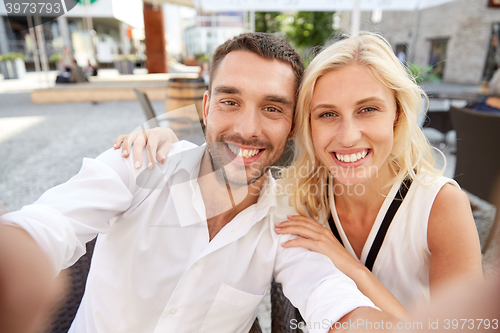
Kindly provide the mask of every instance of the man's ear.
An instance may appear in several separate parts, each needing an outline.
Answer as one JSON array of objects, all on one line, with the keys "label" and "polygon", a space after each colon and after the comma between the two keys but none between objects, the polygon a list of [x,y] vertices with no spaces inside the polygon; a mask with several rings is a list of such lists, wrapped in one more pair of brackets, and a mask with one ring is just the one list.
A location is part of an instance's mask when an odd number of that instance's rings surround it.
[{"label": "man's ear", "polygon": [[203,120],[205,127],[207,123],[207,119],[206,121],[208,115],[209,109],[210,98],[208,90],[206,91],[205,92],[203,98],[203,105],[202,103],[203,111]]},{"label": "man's ear", "polygon": [[292,124],[289,135],[288,136],[287,140],[292,140],[294,138],[295,134],[295,125],[293,122]]}]

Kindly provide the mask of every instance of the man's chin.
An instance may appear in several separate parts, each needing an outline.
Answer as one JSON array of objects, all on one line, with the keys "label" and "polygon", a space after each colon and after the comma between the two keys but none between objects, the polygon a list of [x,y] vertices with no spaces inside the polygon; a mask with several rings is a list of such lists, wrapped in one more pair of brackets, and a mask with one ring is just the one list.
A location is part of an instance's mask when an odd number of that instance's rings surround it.
[{"label": "man's chin", "polygon": [[254,175],[248,175],[246,172],[243,174],[229,170],[228,166],[223,168],[216,171],[217,177],[220,181],[224,181],[227,184],[237,187],[242,187],[250,185],[258,181],[265,173],[265,171],[260,172]]}]

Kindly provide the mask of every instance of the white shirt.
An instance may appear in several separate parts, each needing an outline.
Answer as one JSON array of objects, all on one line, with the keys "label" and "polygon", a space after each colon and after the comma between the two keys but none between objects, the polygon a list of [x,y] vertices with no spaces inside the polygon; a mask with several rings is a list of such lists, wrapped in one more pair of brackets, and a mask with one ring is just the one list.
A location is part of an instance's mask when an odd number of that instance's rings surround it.
[{"label": "white shirt", "polygon": [[[430,264],[430,253],[427,241],[428,219],[435,199],[440,190],[447,182],[459,187],[454,180],[442,176],[434,180],[434,176],[422,170],[417,176],[421,183],[415,179],[391,223],[373,266],[372,272],[377,278],[398,300],[404,306],[409,310],[417,309],[427,305],[430,300],[429,274]],[[355,253],[342,227],[336,211],[334,196],[330,194],[332,215],[339,234],[347,251],[362,263],[365,264],[369,252],[382,222],[388,209],[400,187],[401,183],[397,183],[392,186],[380,209],[372,228],[363,247],[360,259]]]},{"label": "white shirt", "polygon": [[[73,264],[84,252],[84,244],[98,234],[85,294],[70,332],[248,332],[256,316],[257,309],[273,277],[283,284],[284,293],[300,310],[306,320],[312,322],[335,321],[360,306],[375,306],[357,290],[355,284],[335,267],[327,257],[301,248],[285,249],[279,246],[291,236],[275,234],[274,224],[286,220],[286,215],[294,213],[286,197],[276,198],[274,180],[268,175],[257,203],[242,211],[209,242],[207,223],[204,215],[205,209],[197,182],[184,182],[187,178],[196,179],[204,149],[184,141],[174,144],[165,164],[156,166],[152,172],[132,167],[133,158],[123,159],[118,151],[109,150],[95,160],[85,159],[79,173],[67,182],[44,193],[38,201],[15,212],[2,216],[7,223],[20,226],[29,232],[49,257],[57,271]],[[311,332],[326,332],[329,328],[324,325]],[[184,184],[181,189],[174,190],[174,183]]]}]

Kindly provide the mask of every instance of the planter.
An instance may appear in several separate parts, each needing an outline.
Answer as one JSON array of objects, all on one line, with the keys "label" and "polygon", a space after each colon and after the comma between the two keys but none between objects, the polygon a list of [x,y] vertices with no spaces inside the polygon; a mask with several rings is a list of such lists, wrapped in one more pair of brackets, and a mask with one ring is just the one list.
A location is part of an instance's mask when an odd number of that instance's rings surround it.
[{"label": "planter", "polygon": [[0,73],[3,74],[4,78],[7,79],[19,79],[24,77],[26,73],[26,69],[25,62],[21,59],[16,59],[12,61],[1,61],[0,64]]},{"label": "planter", "polygon": [[129,60],[122,60],[118,61],[115,61],[114,63],[115,69],[117,69],[118,70],[120,74],[133,74],[133,67],[134,69],[133,63]]}]

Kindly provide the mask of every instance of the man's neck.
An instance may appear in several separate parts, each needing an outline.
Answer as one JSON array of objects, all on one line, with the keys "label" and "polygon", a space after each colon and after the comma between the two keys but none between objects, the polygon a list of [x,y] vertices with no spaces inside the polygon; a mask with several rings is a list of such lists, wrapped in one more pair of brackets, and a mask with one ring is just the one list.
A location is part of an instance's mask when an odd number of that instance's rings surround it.
[{"label": "man's neck", "polygon": [[260,194],[260,190],[267,176],[264,175],[251,185],[239,186],[232,185],[230,186],[213,172],[213,167],[207,150],[202,158],[198,181],[198,183],[205,206],[210,242],[220,230],[242,211],[257,202]]}]

